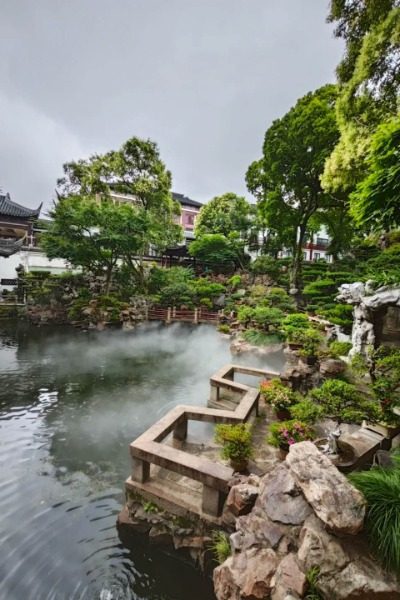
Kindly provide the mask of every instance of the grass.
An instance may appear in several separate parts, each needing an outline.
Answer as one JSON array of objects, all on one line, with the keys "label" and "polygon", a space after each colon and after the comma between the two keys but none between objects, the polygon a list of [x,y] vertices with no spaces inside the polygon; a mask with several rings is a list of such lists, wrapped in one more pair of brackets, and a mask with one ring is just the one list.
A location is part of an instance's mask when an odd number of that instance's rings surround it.
[{"label": "grass", "polygon": [[323,600],[323,597],[320,592],[318,588],[318,580],[320,572],[320,568],[318,566],[314,566],[306,573],[306,577],[308,588],[307,592],[305,596],[305,600]]},{"label": "grass", "polygon": [[280,343],[282,341],[282,337],[278,334],[268,334],[264,332],[260,331],[256,329],[249,329],[242,332],[242,338],[247,342],[253,345],[259,346],[263,346]]},{"label": "grass", "polygon": [[364,494],[367,504],[366,527],[371,546],[377,557],[379,557],[385,567],[399,574],[400,570],[400,456],[393,454],[394,465],[391,469],[373,468],[369,471],[353,473],[349,476],[351,482]]},{"label": "grass", "polygon": [[225,533],[222,531],[215,531],[212,536],[211,548],[213,552],[218,563],[221,564],[231,555],[231,548],[229,540]]}]

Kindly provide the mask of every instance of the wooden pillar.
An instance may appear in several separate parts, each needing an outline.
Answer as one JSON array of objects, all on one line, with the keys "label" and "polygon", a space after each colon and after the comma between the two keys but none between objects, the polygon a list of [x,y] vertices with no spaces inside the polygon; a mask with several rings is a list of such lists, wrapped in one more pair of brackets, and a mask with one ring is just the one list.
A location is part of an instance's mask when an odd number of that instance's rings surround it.
[{"label": "wooden pillar", "polygon": [[166,323],[171,323],[171,307],[168,307],[167,310]]},{"label": "wooden pillar", "polygon": [[194,310],[194,324],[198,324],[198,309],[197,306]]},{"label": "wooden pillar", "polygon": [[176,307],[175,305],[172,309],[172,318],[176,318]]},{"label": "wooden pillar", "polygon": [[146,461],[136,458],[132,458],[132,474],[131,476],[134,481],[141,483],[145,483],[149,479],[150,475],[150,463]]}]

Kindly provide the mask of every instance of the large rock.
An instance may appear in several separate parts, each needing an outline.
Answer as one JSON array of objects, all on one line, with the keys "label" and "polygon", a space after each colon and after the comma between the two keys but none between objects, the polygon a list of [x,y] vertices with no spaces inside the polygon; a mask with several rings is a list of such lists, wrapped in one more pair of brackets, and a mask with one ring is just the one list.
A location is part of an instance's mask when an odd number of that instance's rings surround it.
[{"label": "large rock", "polygon": [[300,535],[300,545],[297,557],[302,570],[306,572],[313,567],[318,566],[320,570],[317,584],[325,598],[334,598],[338,600],[400,600],[400,587],[395,577],[382,569],[376,561],[371,559],[367,549],[361,541],[357,542],[347,539],[340,539],[331,535],[325,530],[321,521],[313,515],[305,522]]},{"label": "large rock", "polygon": [[294,479],[290,473],[286,464],[282,463],[275,468],[274,471],[264,478],[264,484],[259,497],[256,502],[256,506],[261,508],[271,520],[287,524],[298,525],[302,523],[311,512],[311,508],[304,498]]},{"label": "large rock", "polygon": [[344,371],[346,367],[346,363],[339,359],[327,358],[329,359],[324,360],[320,362],[320,372],[323,377],[335,377],[340,374]]},{"label": "large rock", "polygon": [[289,594],[295,594],[299,597],[303,597],[306,590],[306,576],[300,568],[294,552],[285,556],[277,568],[274,581],[275,585],[271,596],[272,600],[285,600]]},{"label": "large rock", "polygon": [[292,446],[286,459],[291,474],[302,491],[306,499],[318,517],[326,524],[329,529],[338,534],[356,534],[362,529],[365,515],[365,501],[361,493],[350,484],[344,475],[337,470],[328,457],[321,453],[312,442],[301,442]]},{"label": "large rock", "polygon": [[250,515],[240,517],[236,521],[237,532],[231,535],[231,542],[232,546],[235,551],[248,549],[253,546],[260,546],[269,547],[276,549],[281,540],[287,532],[285,526],[273,522],[268,517],[260,508],[255,508]]},{"label": "large rock", "polygon": [[213,576],[215,593],[218,600],[263,600],[270,597],[273,585],[273,579],[279,560],[275,553],[272,549],[258,548],[252,548],[230,557],[221,565],[214,570]]},{"label": "large rock", "polygon": [[246,482],[232,487],[226,501],[226,506],[236,517],[247,514],[251,511],[258,496],[259,490],[257,486],[247,484]]}]

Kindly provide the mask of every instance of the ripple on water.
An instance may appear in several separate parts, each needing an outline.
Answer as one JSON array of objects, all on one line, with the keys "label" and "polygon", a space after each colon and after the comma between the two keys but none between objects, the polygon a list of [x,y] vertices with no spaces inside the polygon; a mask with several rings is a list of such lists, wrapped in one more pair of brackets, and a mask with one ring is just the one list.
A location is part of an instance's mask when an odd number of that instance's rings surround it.
[{"label": "ripple on water", "polygon": [[[123,501],[123,483],[130,470],[128,444],[156,419],[177,403],[203,404],[207,399],[209,375],[230,360],[228,346],[212,328],[153,327],[135,333],[109,332],[104,335],[88,335],[65,329],[33,329],[0,325],[0,599],[7,600],[212,600],[210,584],[202,579],[189,565],[149,548],[139,540],[131,550],[123,547],[117,536],[115,522]],[[196,431],[196,435],[205,435],[206,430]]]}]

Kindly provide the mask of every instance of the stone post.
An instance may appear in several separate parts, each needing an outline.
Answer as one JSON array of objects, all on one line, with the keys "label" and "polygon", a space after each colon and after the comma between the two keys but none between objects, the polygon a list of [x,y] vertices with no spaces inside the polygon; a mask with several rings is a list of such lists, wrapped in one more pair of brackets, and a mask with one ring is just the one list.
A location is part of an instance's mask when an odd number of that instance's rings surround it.
[{"label": "stone post", "polygon": [[144,483],[149,480],[150,474],[150,463],[146,461],[136,458],[132,458],[132,479],[140,483]]},{"label": "stone post", "polygon": [[187,419],[186,419],[176,424],[173,431],[173,438],[180,441],[185,441],[187,437],[188,426],[188,422]]},{"label": "stone post", "polygon": [[223,506],[226,496],[226,495],[221,492],[217,489],[212,488],[204,484],[203,484],[202,507],[202,511],[207,514],[212,516],[217,517],[221,515]]},{"label": "stone post", "polygon": [[168,307],[167,310],[166,322],[167,324],[171,323],[171,307]]},{"label": "stone post", "polygon": [[176,307],[175,305],[172,309],[172,318],[176,318]]},{"label": "stone post", "polygon": [[198,324],[198,309],[197,306],[194,310],[194,324]]}]

